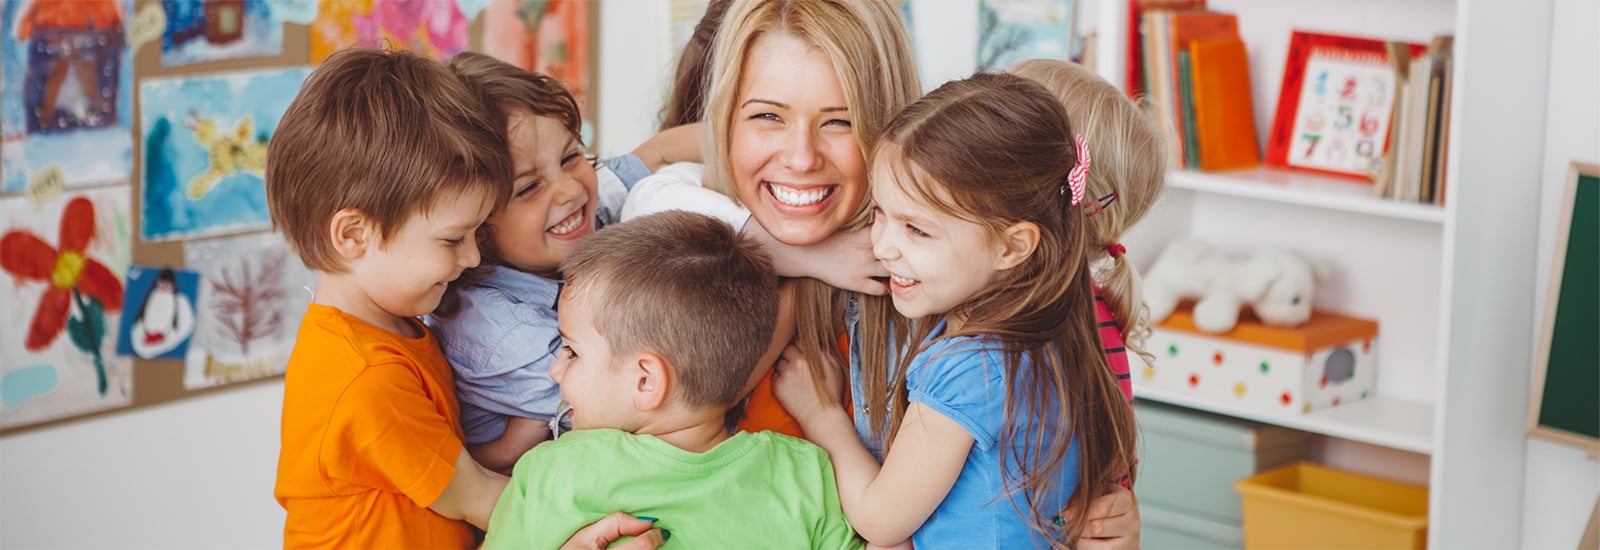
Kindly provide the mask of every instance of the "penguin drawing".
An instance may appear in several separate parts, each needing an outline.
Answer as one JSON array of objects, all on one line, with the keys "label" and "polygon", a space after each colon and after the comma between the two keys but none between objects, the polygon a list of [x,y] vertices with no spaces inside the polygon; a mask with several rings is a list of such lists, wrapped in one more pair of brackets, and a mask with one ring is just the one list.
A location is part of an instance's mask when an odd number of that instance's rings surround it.
[{"label": "penguin drawing", "polygon": [[194,315],[193,306],[188,297],[179,291],[175,272],[171,268],[160,270],[146,296],[130,331],[129,337],[131,346],[136,355],[146,359],[156,357],[173,350],[188,339],[194,329]]}]

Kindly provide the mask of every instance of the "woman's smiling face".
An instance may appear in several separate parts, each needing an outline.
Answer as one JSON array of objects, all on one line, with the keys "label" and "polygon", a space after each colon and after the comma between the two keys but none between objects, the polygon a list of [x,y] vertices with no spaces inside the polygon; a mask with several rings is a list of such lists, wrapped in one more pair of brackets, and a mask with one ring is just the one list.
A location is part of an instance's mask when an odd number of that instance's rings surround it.
[{"label": "woman's smiling face", "polygon": [[851,219],[868,193],[865,157],[852,129],[852,115],[832,64],[823,51],[796,37],[780,32],[758,37],[749,51],[733,113],[728,154],[734,192],[760,225],[785,244],[804,245],[821,241]]}]

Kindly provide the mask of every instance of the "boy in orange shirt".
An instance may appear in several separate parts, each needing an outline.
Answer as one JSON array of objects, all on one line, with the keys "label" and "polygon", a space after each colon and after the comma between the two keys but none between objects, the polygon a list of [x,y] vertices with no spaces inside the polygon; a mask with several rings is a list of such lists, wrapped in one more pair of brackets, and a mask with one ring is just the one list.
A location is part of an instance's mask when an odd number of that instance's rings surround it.
[{"label": "boy in orange shirt", "polygon": [[305,315],[287,368],[276,497],[287,512],[284,546],[323,548],[469,548],[476,543],[471,525],[484,527],[507,479],[481,467],[464,451],[451,370],[434,338],[415,317],[434,310],[448,282],[480,261],[473,232],[510,193],[507,145],[482,104],[442,64],[407,53],[357,49],[333,54],[311,75],[281,120],[269,146],[265,186],[274,225],[318,278],[314,299]]}]

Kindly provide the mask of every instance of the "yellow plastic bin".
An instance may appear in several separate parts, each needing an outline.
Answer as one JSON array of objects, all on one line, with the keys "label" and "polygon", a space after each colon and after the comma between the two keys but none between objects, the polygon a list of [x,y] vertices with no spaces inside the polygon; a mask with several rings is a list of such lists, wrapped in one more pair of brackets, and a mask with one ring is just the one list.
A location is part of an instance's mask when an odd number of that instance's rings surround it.
[{"label": "yellow plastic bin", "polygon": [[1304,462],[1298,462],[1237,481],[1233,487],[1242,495],[1244,548],[1273,549],[1331,549],[1424,548],[1426,543],[1428,496],[1426,488],[1377,479]]}]

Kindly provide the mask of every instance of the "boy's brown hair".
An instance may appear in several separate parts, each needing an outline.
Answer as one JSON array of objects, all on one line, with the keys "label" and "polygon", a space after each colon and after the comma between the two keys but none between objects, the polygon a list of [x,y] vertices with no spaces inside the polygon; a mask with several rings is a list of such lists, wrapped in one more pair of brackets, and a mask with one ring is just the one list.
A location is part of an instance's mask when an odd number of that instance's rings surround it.
[{"label": "boy's brown hair", "polygon": [[755,241],[738,235],[725,224],[707,216],[681,211],[670,211],[643,217],[609,227],[587,238],[562,264],[569,291],[577,290],[588,304],[595,330],[606,338],[612,354],[619,356],[648,351],[660,355],[672,365],[681,382],[678,393],[689,406],[732,406],[737,402],[753,368],[765,352],[774,331],[779,304],[777,277],[769,260]]},{"label": "boy's brown hair", "polygon": [[331,55],[310,75],[280,121],[270,141],[265,176],[268,205],[273,223],[310,269],[338,274],[347,268],[329,239],[329,220],[345,207],[357,209],[375,223],[383,243],[390,239],[412,213],[427,213],[441,198],[474,191],[488,193],[498,209],[509,197],[511,168],[504,133],[477,96],[440,63],[403,51],[348,49]]}]

